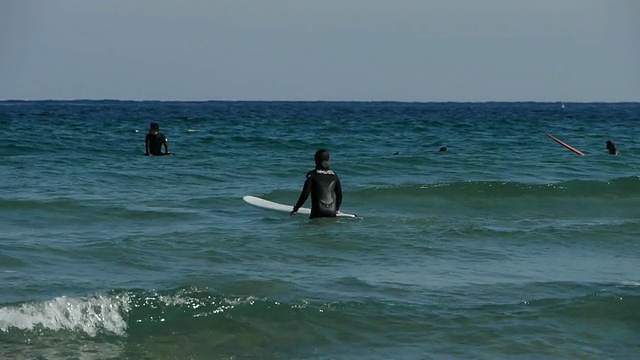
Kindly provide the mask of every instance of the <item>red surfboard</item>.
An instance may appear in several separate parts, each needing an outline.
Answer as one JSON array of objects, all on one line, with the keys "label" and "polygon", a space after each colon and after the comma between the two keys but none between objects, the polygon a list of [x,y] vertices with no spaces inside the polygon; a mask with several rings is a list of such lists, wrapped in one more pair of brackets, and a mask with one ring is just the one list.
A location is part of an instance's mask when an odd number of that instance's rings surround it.
[{"label": "red surfboard", "polygon": [[565,143],[548,133],[545,133],[546,135],[561,145],[565,147],[570,150],[579,155],[583,155],[585,154]]}]

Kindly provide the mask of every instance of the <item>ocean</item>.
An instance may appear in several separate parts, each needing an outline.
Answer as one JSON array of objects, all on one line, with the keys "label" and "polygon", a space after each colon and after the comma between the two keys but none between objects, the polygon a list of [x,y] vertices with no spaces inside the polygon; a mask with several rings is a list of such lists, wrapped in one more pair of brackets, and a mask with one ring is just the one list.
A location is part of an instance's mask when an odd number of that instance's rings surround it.
[{"label": "ocean", "polygon": [[[0,359],[502,359],[506,358],[637,359],[640,347],[640,103],[424,103],[372,102],[242,102],[2,101],[0,111]],[[244,194],[294,205],[317,149],[326,148],[344,189],[343,211],[361,215],[356,219],[314,219],[259,209],[242,202]],[[144,139],[150,122],[158,122],[175,156],[144,157]],[[550,133],[586,154],[580,157],[544,135]],[[606,139],[613,140],[622,155],[610,156],[604,148]]]}]

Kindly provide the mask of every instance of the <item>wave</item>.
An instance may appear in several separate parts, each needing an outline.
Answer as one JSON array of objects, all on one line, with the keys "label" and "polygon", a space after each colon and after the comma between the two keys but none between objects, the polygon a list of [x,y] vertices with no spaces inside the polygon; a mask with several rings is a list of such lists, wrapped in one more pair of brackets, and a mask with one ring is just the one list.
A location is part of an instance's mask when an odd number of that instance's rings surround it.
[{"label": "wave", "polygon": [[[233,327],[234,322],[250,322],[262,320],[275,325],[297,318],[314,323],[321,321],[322,317],[353,323],[383,317],[385,312],[392,310],[402,317],[425,315],[432,306],[441,312],[455,309],[446,304],[436,305],[432,302],[421,304],[414,301],[393,301],[374,298],[351,299],[340,301],[297,299],[282,300],[246,295],[221,294],[207,288],[188,287],[164,291],[120,290],[83,297],[70,297],[64,296],[45,301],[0,305],[0,332],[7,333],[14,331],[56,331],[79,332],[92,337],[102,334],[124,336],[159,331],[164,327],[187,331],[194,326],[217,328],[221,326]],[[536,306],[545,311],[554,310],[558,316],[562,313],[572,314],[576,317],[595,317],[623,319],[640,323],[640,314],[626,311],[640,306],[640,285],[637,281],[611,284],[535,283],[516,287],[519,294],[528,288],[543,292],[544,297],[521,301],[508,301],[501,304],[480,305],[509,309],[523,305]],[[465,304],[469,310],[478,308],[476,303]],[[478,294],[488,291],[477,288],[472,291]],[[509,293],[512,285],[505,284],[505,293]],[[570,295],[556,296],[564,291]],[[452,294],[457,294],[459,290],[455,289]]]},{"label": "wave", "polygon": [[[83,358],[182,358],[190,353],[197,358],[245,357],[274,358],[306,357],[310,354],[352,352],[356,349],[398,351],[408,345],[421,347],[426,351],[433,351],[428,343],[467,341],[478,349],[487,348],[485,342],[519,343],[524,353],[535,353],[540,350],[530,342],[532,336],[540,341],[561,342],[563,347],[578,344],[583,352],[599,353],[600,344],[589,342],[590,336],[612,326],[626,325],[625,329],[637,329],[640,324],[640,287],[635,281],[619,284],[592,284],[558,283],[522,285],[496,285],[489,289],[442,289],[435,291],[423,301],[407,301],[368,297],[335,300],[305,299],[277,299],[247,295],[224,294],[211,289],[190,287],[164,291],[120,290],[83,297],[58,297],[47,301],[0,304],[0,357],[24,356],[25,351],[35,351],[32,357],[69,357],[71,353]],[[631,351],[637,339],[633,330],[620,330],[616,338],[621,354]],[[512,330],[524,325],[529,329],[526,335],[513,334]],[[518,299],[526,293],[531,299]],[[503,292],[496,299],[494,291]]]},{"label": "wave", "polygon": [[430,184],[386,185],[370,186],[351,192],[350,196],[369,199],[376,196],[385,197],[413,197],[417,195],[450,198],[468,198],[472,197],[505,198],[525,197],[548,198],[633,198],[640,197],[640,176],[634,176],[604,181],[572,180],[563,182],[543,184],[532,184],[516,182],[490,181],[470,181]]},{"label": "wave", "polygon": [[[133,220],[160,219],[175,219],[188,218],[192,216],[192,212],[174,207],[168,210],[164,208],[142,204],[138,205],[134,204],[123,206],[114,205],[109,203],[109,200],[99,196],[88,196],[82,199],[64,198],[35,200],[19,199],[0,199],[0,210],[13,211],[30,211],[34,210],[50,212],[58,215],[65,214],[80,214],[85,218],[89,216],[96,218]],[[83,222],[86,220],[78,219]]]},{"label": "wave", "polygon": [[[22,331],[38,333],[49,331],[81,332],[91,337],[101,335],[111,335],[126,336],[140,331],[145,332],[144,327],[153,327],[163,323],[176,325],[182,323],[188,328],[188,322],[218,315],[225,319],[224,313],[236,308],[248,315],[255,312],[250,307],[265,310],[288,306],[275,301],[249,296],[230,296],[220,295],[206,289],[190,288],[184,288],[175,290],[162,292],[151,292],[135,290],[114,290],[106,294],[97,294],[85,297],[58,297],[47,301],[0,305],[0,332],[9,333],[13,331]],[[288,304],[291,309],[306,307],[304,302]]]},{"label": "wave", "polygon": [[0,331],[7,332],[13,329],[26,330],[31,331],[41,329],[57,331],[64,330],[82,332],[90,336],[94,336],[100,332],[113,333],[119,335],[124,335],[128,325],[125,320],[126,314],[130,309],[130,298],[125,294],[120,295],[97,295],[90,297],[75,298],[71,297],[59,297],[45,302],[25,303],[0,307]]}]

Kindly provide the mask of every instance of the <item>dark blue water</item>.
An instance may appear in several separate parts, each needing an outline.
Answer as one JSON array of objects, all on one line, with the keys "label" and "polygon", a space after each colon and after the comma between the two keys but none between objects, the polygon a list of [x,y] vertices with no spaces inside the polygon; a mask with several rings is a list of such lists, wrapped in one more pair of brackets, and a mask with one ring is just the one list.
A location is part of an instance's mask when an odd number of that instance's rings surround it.
[{"label": "dark blue water", "polygon": [[[221,102],[0,102],[0,358],[164,359],[261,358],[382,359],[451,358],[634,358],[640,349],[640,247],[640,104],[489,103],[485,104]],[[293,206],[318,148],[328,148],[345,192],[343,210],[361,215],[360,219],[307,219],[250,207],[241,198],[250,194]],[[144,157],[144,137],[150,122],[158,122],[176,156]],[[550,133],[586,154],[580,157],[544,135]],[[614,140],[622,155],[607,155],[604,141]]]}]

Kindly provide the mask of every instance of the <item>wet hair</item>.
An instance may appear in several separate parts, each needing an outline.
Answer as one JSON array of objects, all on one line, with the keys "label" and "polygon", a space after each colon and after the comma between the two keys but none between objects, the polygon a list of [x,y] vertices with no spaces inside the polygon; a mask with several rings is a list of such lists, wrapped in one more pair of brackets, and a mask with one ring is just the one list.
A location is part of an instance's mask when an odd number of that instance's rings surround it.
[{"label": "wet hair", "polygon": [[447,150],[447,148],[443,146],[444,147],[440,147],[439,152],[446,152]]},{"label": "wet hair", "polygon": [[159,130],[159,124],[154,122],[153,122],[151,123],[150,124],[150,129],[155,130]]},{"label": "wet hair", "polygon": [[327,169],[329,166],[329,161],[330,157],[329,152],[323,149],[320,149],[315,153],[314,158],[316,166],[316,167],[321,168]]}]

